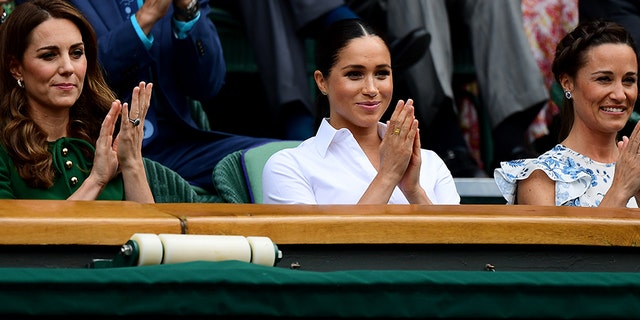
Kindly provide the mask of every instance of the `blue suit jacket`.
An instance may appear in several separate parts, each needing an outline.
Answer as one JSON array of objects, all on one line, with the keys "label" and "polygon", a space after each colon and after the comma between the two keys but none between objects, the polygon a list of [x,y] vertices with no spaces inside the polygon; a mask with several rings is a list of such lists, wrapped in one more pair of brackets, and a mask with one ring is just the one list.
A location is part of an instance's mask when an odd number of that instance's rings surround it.
[{"label": "blue suit jacket", "polygon": [[[200,18],[184,40],[174,36],[172,26],[172,7],[166,16],[156,23],[151,32],[154,38],[153,46],[148,51],[138,36],[131,22],[123,17],[115,0],[70,0],[72,4],[81,11],[93,26],[98,36],[99,59],[104,68],[108,83],[124,101],[129,101],[132,89],[141,81],[154,82],[152,103],[145,124],[145,136],[143,147],[159,137],[169,137],[178,139],[182,136],[188,137],[195,130],[199,130],[192,117],[187,97],[198,100],[208,100],[215,96],[223,84],[226,68],[222,49],[216,28],[208,16],[210,9],[207,1],[200,1]],[[170,120],[166,122],[162,121],[158,124],[161,119]]]}]

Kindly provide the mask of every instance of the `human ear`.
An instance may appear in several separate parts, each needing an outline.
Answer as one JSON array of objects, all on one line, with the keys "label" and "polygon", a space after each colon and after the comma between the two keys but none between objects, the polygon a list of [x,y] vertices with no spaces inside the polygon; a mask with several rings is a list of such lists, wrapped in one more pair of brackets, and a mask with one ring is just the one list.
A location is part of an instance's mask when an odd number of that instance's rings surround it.
[{"label": "human ear", "polygon": [[573,82],[572,78],[568,75],[566,74],[562,74],[559,79],[560,79],[560,84],[564,92],[565,91],[572,91],[573,89]]},{"label": "human ear", "polygon": [[20,80],[23,78],[22,73],[22,69],[21,65],[16,58],[11,58],[10,61],[9,66],[9,70],[12,75],[16,80]]},{"label": "human ear", "polygon": [[314,73],[314,79],[318,88],[322,93],[324,95],[328,94],[327,93],[327,90],[324,76],[321,71],[317,70],[315,70]]}]

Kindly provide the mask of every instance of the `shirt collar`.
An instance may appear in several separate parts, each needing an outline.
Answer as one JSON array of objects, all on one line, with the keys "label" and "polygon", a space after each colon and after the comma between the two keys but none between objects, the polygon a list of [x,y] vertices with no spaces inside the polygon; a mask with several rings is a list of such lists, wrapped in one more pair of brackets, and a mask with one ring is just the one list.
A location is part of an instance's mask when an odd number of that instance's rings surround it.
[{"label": "shirt collar", "polygon": [[[330,145],[335,141],[339,141],[347,139],[351,139],[355,141],[352,134],[348,129],[344,128],[337,130],[329,124],[329,118],[324,118],[321,123],[318,130],[315,138],[316,140],[316,144],[317,152],[324,158]],[[385,134],[387,130],[387,125],[380,122],[377,124],[378,128],[378,135],[382,138]]]}]

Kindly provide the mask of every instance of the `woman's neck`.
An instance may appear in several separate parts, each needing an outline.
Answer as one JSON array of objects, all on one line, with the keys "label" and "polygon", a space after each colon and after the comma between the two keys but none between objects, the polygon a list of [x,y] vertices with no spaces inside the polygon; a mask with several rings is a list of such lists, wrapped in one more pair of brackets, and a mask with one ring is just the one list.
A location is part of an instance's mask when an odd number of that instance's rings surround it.
[{"label": "woman's neck", "polygon": [[377,126],[374,128],[348,128],[351,132],[358,144],[374,167],[377,168],[379,163],[379,148],[382,140],[379,136]]},{"label": "woman's neck", "polygon": [[59,139],[59,138],[67,136],[67,130],[69,122],[69,114],[67,109],[66,112],[54,113],[42,112],[36,109],[30,109],[30,115],[35,123],[43,129],[47,134],[47,141],[54,141]]},{"label": "woman's neck", "polygon": [[609,163],[616,162],[619,153],[616,144],[616,134],[597,134],[590,130],[572,130],[567,138],[563,141],[561,143],[565,146],[598,162],[605,163]]}]

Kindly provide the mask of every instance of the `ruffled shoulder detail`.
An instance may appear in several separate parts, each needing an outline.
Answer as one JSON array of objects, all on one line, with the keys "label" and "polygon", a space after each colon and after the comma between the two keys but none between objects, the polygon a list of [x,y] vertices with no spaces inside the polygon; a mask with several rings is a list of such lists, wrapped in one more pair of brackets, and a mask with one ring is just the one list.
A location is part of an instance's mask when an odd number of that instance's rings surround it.
[{"label": "ruffled shoulder detail", "polygon": [[515,200],[517,181],[528,178],[534,170],[542,170],[552,180],[556,182],[556,205],[569,205],[582,206],[580,197],[586,193],[589,188],[597,187],[600,178],[604,184],[609,185],[613,176],[614,164],[605,164],[597,163],[585,156],[558,144],[552,149],[534,159],[525,159],[503,162],[501,164],[501,168],[497,168],[494,172],[494,178],[498,187],[509,204],[513,204]]}]

